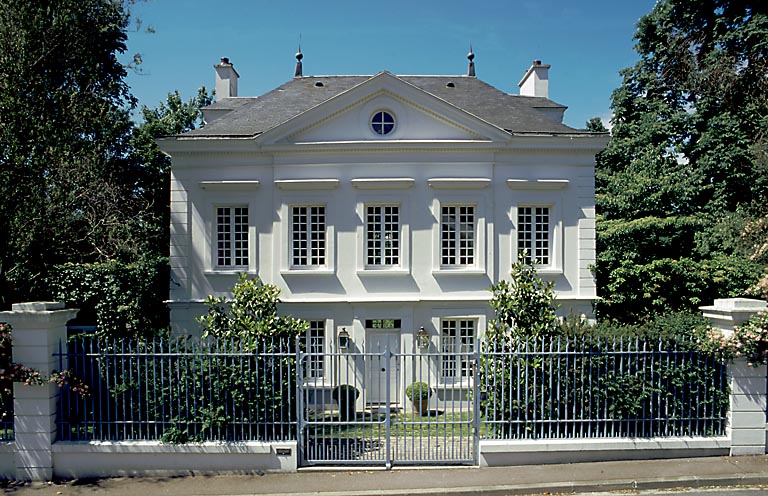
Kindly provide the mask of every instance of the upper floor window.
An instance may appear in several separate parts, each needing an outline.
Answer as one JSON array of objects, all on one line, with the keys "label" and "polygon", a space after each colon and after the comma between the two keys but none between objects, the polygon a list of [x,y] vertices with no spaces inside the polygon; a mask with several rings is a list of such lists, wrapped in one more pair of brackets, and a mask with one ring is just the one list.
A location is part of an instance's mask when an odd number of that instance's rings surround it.
[{"label": "upper floor window", "polygon": [[386,135],[392,132],[395,126],[395,121],[393,116],[391,113],[384,111],[378,111],[372,116],[371,123],[371,127],[376,134],[382,135]]},{"label": "upper floor window", "polygon": [[551,248],[550,237],[550,208],[537,206],[522,206],[518,208],[518,255],[526,253],[526,263],[532,263],[544,265],[550,265],[550,252]]},{"label": "upper floor window", "polygon": [[394,266],[400,264],[400,220],[399,205],[371,205],[366,207],[366,264],[370,266]]},{"label": "upper floor window", "polygon": [[309,379],[315,379],[324,377],[325,322],[324,320],[310,320],[308,329],[305,334],[305,348],[308,356],[305,368],[305,376]]},{"label": "upper floor window", "polygon": [[248,228],[249,224],[248,213],[248,207],[217,207],[216,212],[216,227],[217,239],[216,252],[217,266],[222,267],[247,267],[249,258],[248,249]]},{"label": "upper floor window", "polygon": [[441,321],[442,378],[446,380],[460,380],[471,375],[472,354],[474,354],[476,321],[471,319],[446,319]]},{"label": "upper floor window", "polygon": [[471,205],[442,205],[441,210],[441,266],[470,266],[475,264],[475,207]]},{"label": "upper floor window", "polygon": [[324,205],[302,205],[291,207],[291,262],[293,267],[317,267],[326,265],[326,210]]}]

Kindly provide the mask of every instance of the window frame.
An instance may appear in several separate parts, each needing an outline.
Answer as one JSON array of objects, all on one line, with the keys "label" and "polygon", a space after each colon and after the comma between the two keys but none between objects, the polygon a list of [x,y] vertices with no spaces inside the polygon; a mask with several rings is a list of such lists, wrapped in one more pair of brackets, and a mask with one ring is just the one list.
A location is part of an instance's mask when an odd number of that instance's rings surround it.
[{"label": "window frame", "polygon": [[[477,264],[478,227],[477,216],[477,209],[475,204],[451,203],[441,203],[439,212],[440,252],[440,264],[441,268],[458,268],[475,267]],[[471,253],[462,256],[462,240],[462,235],[470,231],[463,228],[466,223],[462,221],[462,216],[469,214],[460,212],[463,209],[471,209],[471,248]],[[451,224],[452,230],[447,232],[453,233],[452,239],[446,238],[445,222],[444,218],[446,209],[455,209],[453,213],[448,213],[455,218]],[[461,263],[463,256],[472,261]],[[447,241],[453,244],[446,249]],[[446,263],[446,257],[454,261]],[[446,255],[446,251],[450,252]]]},{"label": "window frame", "polygon": [[[526,263],[538,266],[542,266],[549,267],[552,263],[552,209],[546,205],[519,205],[517,209],[517,255],[516,259],[518,259],[523,251],[527,252],[526,259]],[[544,215],[543,210],[546,210],[546,225],[540,218]],[[524,223],[523,216],[531,218]],[[530,213],[524,213],[525,210],[530,210]],[[545,225],[546,229],[540,228]],[[524,225],[528,229],[523,229]],[[521,246],[523,244],[529,246]]]},{"label": "window frame", "polygon": [[[303,336],[307,358],[304,381],[322,382],[326,379],[327,366],[326,368],[327,351],[328,347],[327,342],[327,335],[328,323],[327,319],[321,319],[309,318],[305,319],[309,325]],[[315,339],[319,340],[319,352],[313,353],[313,346],[317,343]],[[312,336],[313,331],[319,333],[319,336]]]},{"label": "window frame", "polygon": [[520,202],[513,206],[511,213],[511,219],[513,226],[513,234],[511,237],[510,256],[511,255],[510,263],[517,263],[520,245],[520,210],[523,208],[548,208],[549,212],[548,241],[549,260],[548,263],[537,263],[533,265],[540,274],[561,274],[563,271],[562,259],[563,255],[562,237],[562,219],[561,210],[558,202]]},{"label": "window frame", "polygon": [[[218,205],[214,206],[212,235],[215,235],[215,241],[212,236],[212,243],[214,252],[212,265],[215,269],[226,270],[248,269],[250,265],[250,210],[247,204],[234,204],[230,205]],[[220,238],[222,226],[227,226],[229,239],[223,240],[229,245],[223,249],[220,244],[222,240]],[[220,211],[225,209],[229,211],[226,215],[228,220],[227,224],[221,223],[222,215]],[[238,218],[242,218],[242,211],[238,215],[238,210],[245,210],[245,223],[238,222]],[[229,259],[231,263],[221,263],[222,258]],[[243,260],[245,263],[236,263]],[[222,255],[223,250],[227,252]],[[244,244],[245,246],[237,246]]]},{"label": "window frame", "polygon": [[[433,232],[432,236],[433,244],[433,264],[432,273],[437,276],[450,275],[463,276],[486,275],[488,261],[486,233],[486,222],[485,202],[488,194],[478,192],[474,194],[465,194],[445,193],[436,195],[432,200]],[[470,205],[475,207],[474,248],[474,263],[470,265],[442,265],[442,222],[441,214],[443,205]]]},{"label": "window frame", "polygon": [[[327,269],[331,266],[330,262],[332,253],[332,247],[330,240],[332,233],[330,232],[328,218],[328,207],[326,203],[314,202],[309,201],[291,203],[287,205],[287,258],[289,271],[314,271]],[[323,264],[317,264],[309,263],[307,264],[296,264],[295,246],[294,208],[317,208],[323,208]],[[313,231],[308,227],[312,224],[308,221],[307,226],[307,258],[310,262],[312,257],[311,235]],[[308,210],[307,217],[310,219],[311,215]]]},{"label": "window frame", "polygon": [[[363,228],[364,238],[363,252],[364,268],[372,270],[384,270],[392,268],[398,268],[402,266],[402,253],[403,249],[402,230],[402,210],[400,204],[392,203],[371,202],[363,205],[364,224]],[[375,222],[379,227],[374,233],[383,236],[377,240],[371,240],[371,214],[370,210],[376,208],[382,211],[374,214],[376,218]],[[396,246],[392,248],[386,248],[386,236],[394,233]],[[385,219],[389,216],[396,215],[396,223],[393,229],[386,229],[393,224]],[[383,209],[396,209],[396,213],[387,213]],[[395,251],[394,255],[386,255],[387,249]],[[387,258],[393,258],[392,263],[386,263]]]},{"label": "window frame", "polygon": [[[471,357],[465,354],[460,358],[455,353],[468,353],[475,354],[478,341],[479,318],[471,316],[453,316],[439,319],[440,372],[439,381],[443,384],[461,384],[466,383],[472,378]],[[451,341],[449,344],[446,333],[446,324],[454,323],[455,335],[450,336]],[[463,331],[471,327],[469,336],[464,336]],[[450,370],[453,374],[446,374]],[[466,351],[462,351],[466,345]],[[471,323],[470,327],[465,325]],[[465,339],[470,342],[465,343]]]},{"label": "window frame", "polygon": [[[379,108],[372,113],[369,119],[369,128],[374,135],[381,137],[387,137],[393,135],[397,128],[397,119],[392,111],[387,109]],[[377,117],[381,116],[381,120],[377,122]],[[381,126],[381,131],[377,130],[377,126]],[[385,120],[385,116],[389,117],[390,121]],[[391,126],[387,131],[386,126]]]},{"label": "window frame", "polygon": [[[410,260],[410,250],[409,197],[407,193],[388,193],[364,192],[359,194],[356,200],[357,225],[356,230],[356,250],[357,256],[356,269],[358,276],[364,277],[371,276],[394,277],[407,275],[411,273]],[[368,264],[367,249],[368,238],[367,227],[367,211],[369,206],[397,206],[399,211],[399,259],[397,264],[389,265],[374,265]]]}]

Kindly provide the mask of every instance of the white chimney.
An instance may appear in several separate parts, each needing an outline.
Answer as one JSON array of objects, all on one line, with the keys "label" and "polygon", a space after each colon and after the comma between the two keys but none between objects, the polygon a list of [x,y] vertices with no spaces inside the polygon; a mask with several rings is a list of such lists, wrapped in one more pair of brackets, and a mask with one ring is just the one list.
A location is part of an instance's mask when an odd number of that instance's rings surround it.
[{"label": "white chimney", "polygon": [[543,65],[541,60],[534,60],[532,65],[526,72],[522,79],[518,84],[520,91],[520,95],[525,96],[543,97],[548,99],[548,85],[549,81],[548,74],[551,64]]},{"label": "white chimney", "polygon": [[216,73],[216,81],[215,88],[217,100],[225,98],[234,97],[238,96],[238,81],[239,75],[234,68],[227,57],[222,57],[220,64],[214,65]]}]

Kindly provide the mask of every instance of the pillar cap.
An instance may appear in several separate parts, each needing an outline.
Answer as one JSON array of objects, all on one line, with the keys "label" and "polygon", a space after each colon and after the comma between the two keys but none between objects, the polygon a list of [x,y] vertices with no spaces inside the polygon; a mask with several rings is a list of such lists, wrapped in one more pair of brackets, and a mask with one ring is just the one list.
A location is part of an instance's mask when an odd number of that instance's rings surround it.
[{"label": "pillar cap", "polygon": [[16,303],[12,305],[12,310],[17,311],[28,312],[32,311],[36,312],[64,310],[66,305],[62,302],[39,301],[37,302],[30,302]]},{"label": "pillar cap", "polygon": [[699,307],[703,310],[717,310],[735,312],[754,312],[756,313],[768,309],[768,304],[763,300],[744,298],[727,298],[723,299],[715,299],[712,306]]}]

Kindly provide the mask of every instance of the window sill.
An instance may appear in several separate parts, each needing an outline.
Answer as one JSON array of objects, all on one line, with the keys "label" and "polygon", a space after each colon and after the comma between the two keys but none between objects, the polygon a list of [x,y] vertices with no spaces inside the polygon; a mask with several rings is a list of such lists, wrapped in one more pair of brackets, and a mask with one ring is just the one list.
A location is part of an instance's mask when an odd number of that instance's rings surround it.
[{"label": "window sill", "polygon": [[221,269],[210,269],[204,271],[204,275],[209,276],[225,276],[245,274],[250,275],[258,275],[258,271],[249,269],[244,267],[245,268]]},{"label": "window sill", "polygon": [[546,267],[534,266],[537,274],[542,275],[562,275],[564,272],[562,268]]},{"label": "window sill", "polygon": [[432,274],[438,276],[444,276],[442,275],[451,276],[467,276],[486,275],[486,271],[484,269],[472,268],[442,268],[438,269],[433,269]]},{"label": "window sill", "polygon": [[469,389],[471,386],[469,380],[464,381],[448,382],[440,382],[437,387],[440,390],[462,390]]},{"label": "window sill", "polygon": [[395,277],[400,276],[406,276],[410,275],[411,271],[407,269],[397,268],[367,268],[357,270],[358,276],[368,277],[369,276],[375,277],[384,276],[384,277],[391,276]]},{"label": "window sill", "polygon": [[317,389],[331,389],[331,384],[325,382],[324,377],[318,377],[316,378],[303,379],[303,386],[312,388]]},{"label": "window sill", "polygon": [[280,274],[284,276],[328,276],[336,274],[334,269],[320,268],[318,269],[289,269],[281,270]]}]

